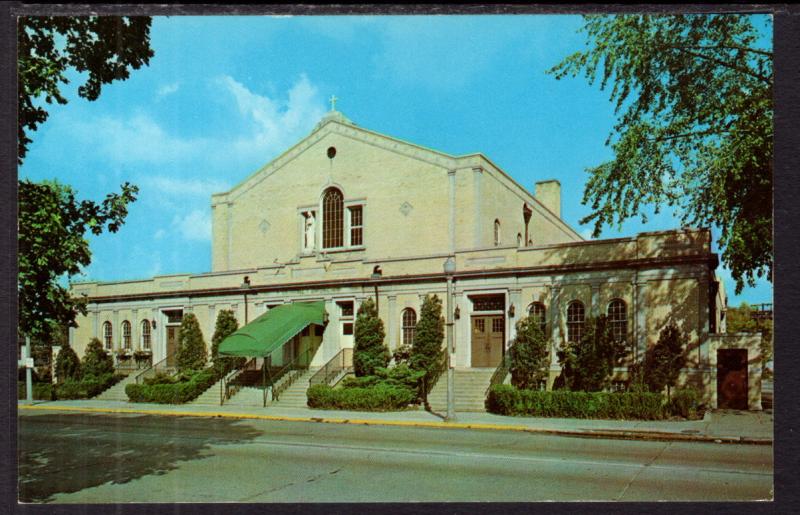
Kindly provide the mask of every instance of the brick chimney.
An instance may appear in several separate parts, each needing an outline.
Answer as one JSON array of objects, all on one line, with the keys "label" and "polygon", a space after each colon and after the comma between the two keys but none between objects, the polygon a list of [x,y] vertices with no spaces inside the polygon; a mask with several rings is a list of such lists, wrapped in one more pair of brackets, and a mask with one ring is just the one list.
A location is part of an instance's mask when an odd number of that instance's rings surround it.
[{"label": "brick chimney", "polygon": [[552,180],[540,181],[535,183],[534,195],[537,200],[556,215],[560,218],[561,208],[561,188],[559,180]]}]

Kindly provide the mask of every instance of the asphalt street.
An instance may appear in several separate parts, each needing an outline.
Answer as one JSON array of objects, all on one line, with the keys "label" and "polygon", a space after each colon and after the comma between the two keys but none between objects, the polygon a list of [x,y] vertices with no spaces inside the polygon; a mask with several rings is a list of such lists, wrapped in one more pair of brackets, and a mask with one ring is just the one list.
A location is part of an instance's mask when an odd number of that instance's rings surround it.
[{"label": "asphalt street", "polygon": [[616,440],[557,436],[505,431],[391,427],[295,422],[152,416],[39,412],[21,414],[19,421],[19,485],[21,502],[71,503],[186,502],[537,501],[610,500],[752,500],[772,498],[773,463],[772,446]]}]

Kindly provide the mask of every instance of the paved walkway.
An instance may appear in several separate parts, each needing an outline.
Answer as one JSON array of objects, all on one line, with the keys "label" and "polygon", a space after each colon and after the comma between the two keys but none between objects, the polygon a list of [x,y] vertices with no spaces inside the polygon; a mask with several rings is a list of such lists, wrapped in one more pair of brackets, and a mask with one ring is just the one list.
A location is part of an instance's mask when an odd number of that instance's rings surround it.
[{"label": "paved walkway", "polygon": [[304,421],[374,425],[418,426],[486,430],[509,430],[592,437],[661,440],[712,441],[723,443],[771,444],[773,440],[773,416],[771,411],[748,411],[718,410],[707,412],[703,420],[687,421],[637,421],[518,417],[509,417],[485,413],[456,413],[456,421],[444,422],[441,416],[420,409],[397,412],[361,412],[278,407],[252,408],[233,406],[170,405],[91,400],[74,400],[70,401],[35,401],[33,406],[19,400],[18,409],[28,413],[43,410],[119,413],[134,413],[175,416],[225,417],[229,418]]}]

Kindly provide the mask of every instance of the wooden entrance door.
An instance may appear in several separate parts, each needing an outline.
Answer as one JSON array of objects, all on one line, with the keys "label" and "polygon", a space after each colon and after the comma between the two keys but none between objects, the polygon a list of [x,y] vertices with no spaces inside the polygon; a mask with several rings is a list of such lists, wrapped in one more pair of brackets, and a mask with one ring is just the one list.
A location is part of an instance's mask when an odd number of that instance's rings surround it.
[{"label": "wooden entrance door", "polygon": [[747,349],[718,349],[717,354],[717,385],[718,407],[724,409],[748,409],[748,386]]},{"label": "wooden entrance door", "polygon": [[486,316],[472,316],[471,345],[471,366],[478,368],[492,368],[497,366],[502,359],[503,355],[504,329],[504,316],[500,315],[490,315]]},{"label": "wooden entrance door", "polygon": [[166,326],[166,341],[167,363],[169,367],[175,366],[175,356],[178,344],[178,335],[180,326]]}]

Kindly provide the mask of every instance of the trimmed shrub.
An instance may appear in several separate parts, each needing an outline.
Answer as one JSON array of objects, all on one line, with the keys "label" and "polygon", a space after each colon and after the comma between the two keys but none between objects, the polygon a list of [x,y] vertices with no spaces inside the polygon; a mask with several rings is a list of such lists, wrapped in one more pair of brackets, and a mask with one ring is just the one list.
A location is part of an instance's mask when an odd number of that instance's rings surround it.
[{"label": "trimmed shrub", "polygon": [[[412,369],[424,372],[424,380],[428,390],[432,387],[433,381],[438,370],[445,351],[442,347],[445,335],[444,328],[445,321],[442,315],[442,303],[437,295],[427,295],[424,300],[420,312],[420,317],[415,328],[409,364]],[[428,391],[421,392],[426,400]]]},{"label": "trimmed shrub", "polygon": [[193,313],[188,313],[183,316],[178,337],[178,348],[176,358],[176,363],[178,371],[193,370],[201,370],[205,367],[207,360],[206,344],[203,338],[202,332],[196,317]]},{"label": "trimmed shrub", "polygon": [[[55,400],[53,386],[51,383],[37,382],[33,382],[33,400]],[[26,381],[18,382],[18,399],[27,399],[26,385]]]},{"label": "trimmed shrub", "polygon": [[680,373],[686,362],[685,350],[688,339],[674,323],[670,323],[660,332],[658,342],[646,351],[642,365],[643,371],[643,380],[650,391],[655,392],[662,392],[666,387],[668,399],[670,395],[670,390],[676,383]]},{"label": "trimmed shrub", "polygon": [[218,378],[214,370],[206,369],[190,375],[188,380],[172,382],[160,382],[149,384],[127,384],[125,391],[131,402],[145,402],[167,404],[180,404],[193,400],[213,385]]},{"label": "trimmed shrub", "polygon": [[99,377],[108,374],[114,374],[114,368],[113,359],[105,350],[101,342],[98,338],[92,338],[86,348],[84,358],[81,366],[83,375]]},{"label": "trimmed shrub", "polygon": [[81,366],[79,358],[73,349],[68,346],[63,346],[59,352],[56,359],[56,374],[58,382],[63,382],[69,380],[79,380],[81,376]]},{"label": "trimmed shrub", "polygon": [[687,418],[696,418],[700,403],[699,401],[700,397],[699,392],[694,388],[690,387],[683,387],[675,390],[669,400],[669,410],[671,414]]},{"label": "trimmed shrub", "polygon": [[246,358],[242,357],[219,356],[218,351],[220,343],[226,338],[239,329],[238,322],[232,310],[221,310],[217,317],[214,333],[212,337],[211,356],[214,363],[214,367],[219,375],[224,375],[236,368],[242,367],[246,362]]},{"label": "trimmed shrub", "polygon": [[405,409],[416,397],[415,391],[405,387],[380,383],[368,388],[356,387],[335,389],[323,384],[314,385],[308,389],[307,395],[308,399],[307,403],[309,407],[321,409],[335,409],[365,411],[388,411]]},{"label": "trimmed shrub", "polygon": [[367,298],[360,306],[358,310],[355,324],[353,364],[355,373],[357,377],[372,375],[377,367],[387,367],[390,357],[389,351],[384,343],[385,333],[382,321],[379,317],[374,301]]},{"label": "trimmed shrub", "polygon": [[367,376],[345,378],[342,382],[342,388],[364,388],[373,387],[379,384],[384,384],[397,387],[404,387],[414,391],[418,391],[420,383],[425,372],[413,370],[404,364],[389,368],[380,367],[375,369],[375,374]]},{"label": "trimmed shrub", "polygon": [[56,386],[55,391],[55,396],[59,399],[81,399],[95,397],[118,382],[126,376],[122,375],[116,375],[112,373],[107,373],[100,376],[84,376],[80,381],[68,380]]},{"label": "trimmed shrub", "polygon": [[523,389],[538,389],[541,380],[545,378],[546,373],[544,369],[548,364],[548,349],[547,340],[541,329],[541,320],[531,315],[517,322],[517,332],[512,346],[510,350],[510,363],[511,382],[515,387]]},{"label": "trimmed shrub", "polygon": [[656,420],[663,419],[667,414],[667,406],[664,398],[661,394],[648,392],[640,393],[628,393],[552,391],[520,390],[510,385],[494,385],[490,389],[485,405],[488,412],[502,415],[577,418]]}]

